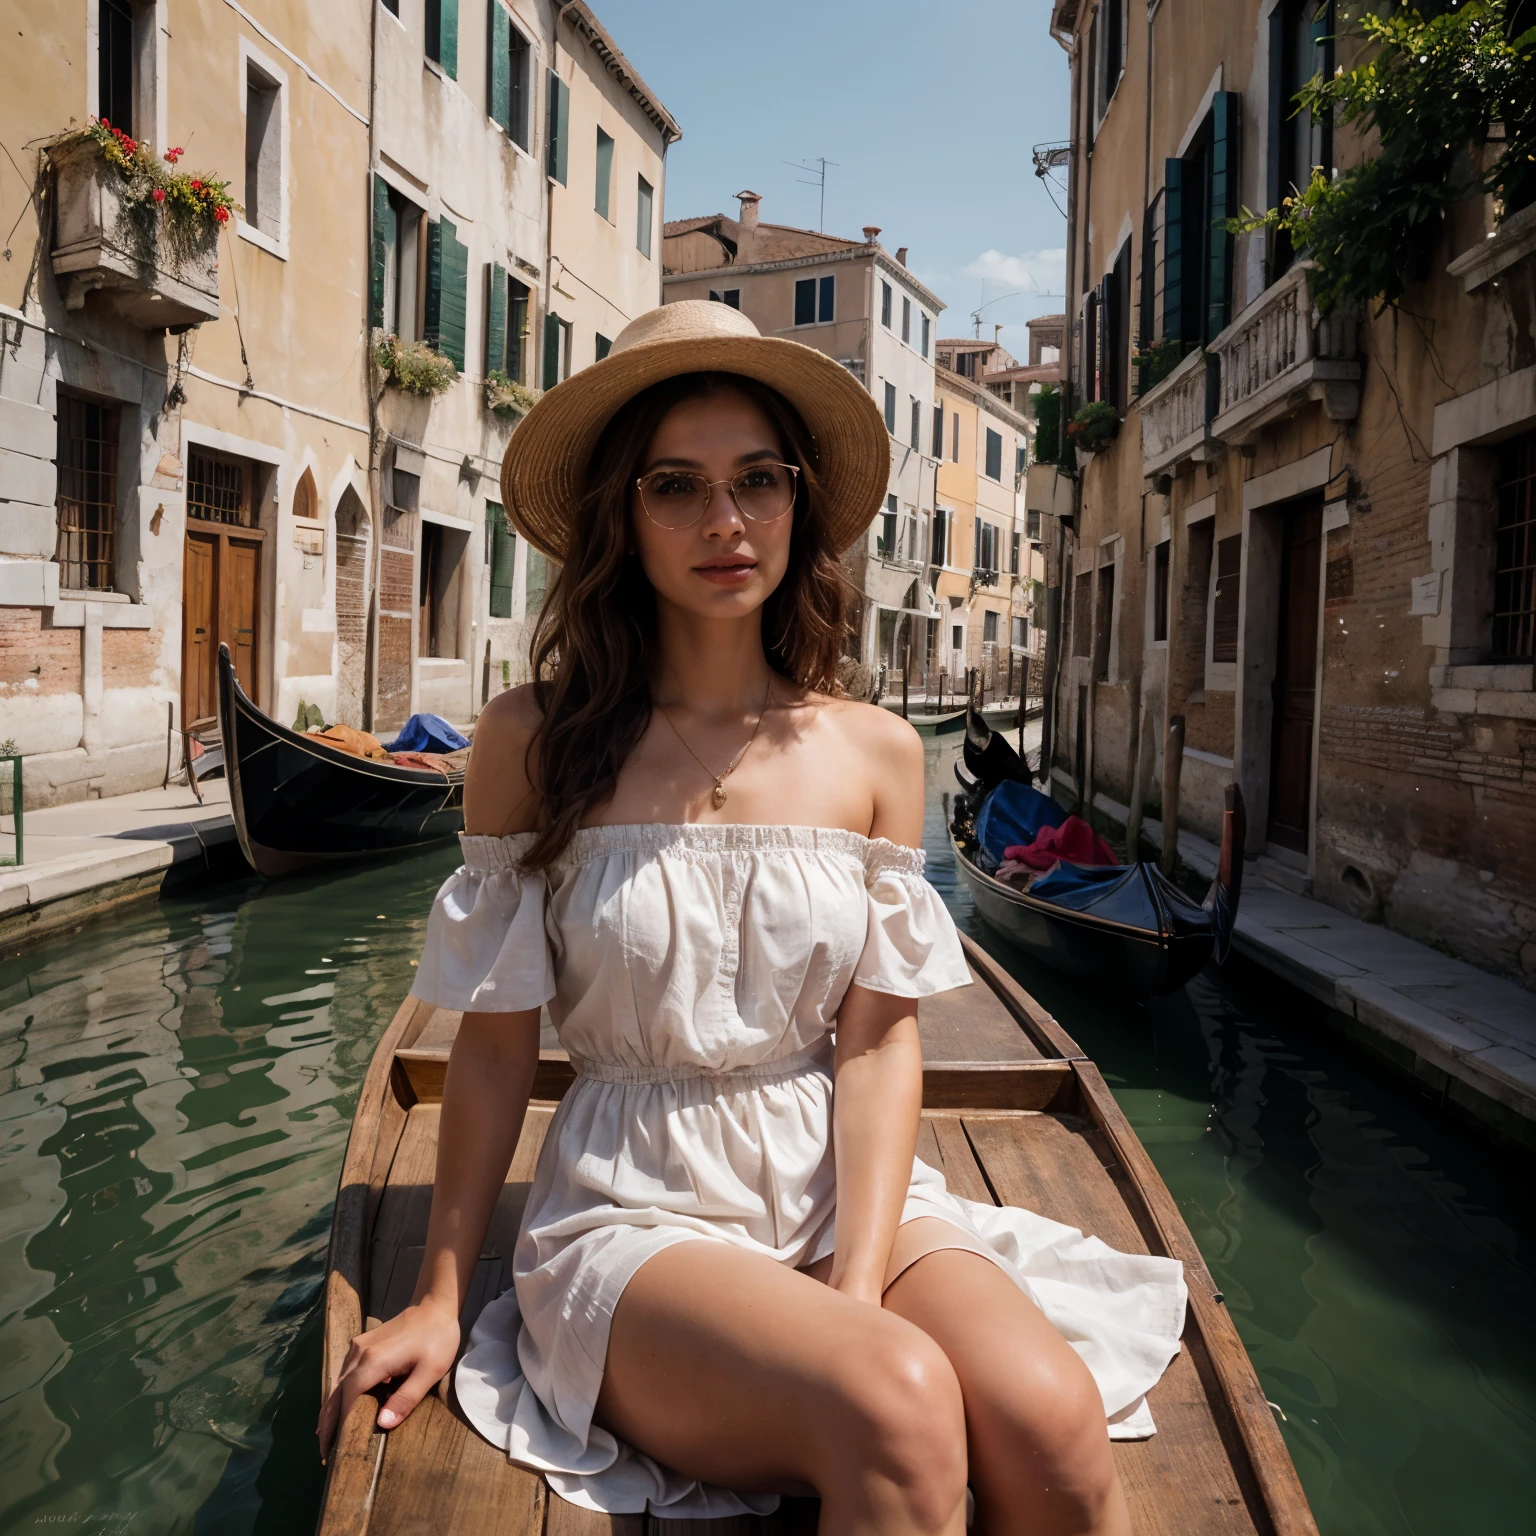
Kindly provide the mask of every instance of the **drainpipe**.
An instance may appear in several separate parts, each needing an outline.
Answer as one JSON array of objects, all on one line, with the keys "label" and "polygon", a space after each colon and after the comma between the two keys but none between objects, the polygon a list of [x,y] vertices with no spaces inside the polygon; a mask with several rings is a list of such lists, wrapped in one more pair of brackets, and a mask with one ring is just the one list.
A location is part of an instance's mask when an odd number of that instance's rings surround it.
[{"label": "drainpipe", "polygon": [[376,111],[378,5],[370,6],[369,66],[364,271],[370,275],[364,296],[364,320],[365,340],[363,366],[368,428],[368,475],[372,578],[369,584],[360,726],[370,731],[376,715],[378,597],[382,565],[382,493],[378,446],[378,404],[373,393],[371,342],[371,284],[373,228],[373,179],[376,148]]}]

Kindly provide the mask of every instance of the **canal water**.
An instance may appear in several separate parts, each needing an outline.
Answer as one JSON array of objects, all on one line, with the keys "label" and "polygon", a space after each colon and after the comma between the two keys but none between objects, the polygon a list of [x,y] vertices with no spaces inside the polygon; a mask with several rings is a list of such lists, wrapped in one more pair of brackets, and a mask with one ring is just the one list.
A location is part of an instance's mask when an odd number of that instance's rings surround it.
[{"label": "canal water", "polygon": [[[332,1200],[355,1098],[375,1040],[408,986],[433,891],[457,860],[451,848],[362,871],[265,885],[246,879],[140,906],[0,966],[0,1534],[65,1523],[136,1533],[289,1533],[313,1529],[323,1480],[312,1435],[318,1403],[321,1292]],[[1325,1536],[1510,1536],[1530,1530],[1536,1501],[1536,1334],[1530,1163],[1496,1152],[1329,1031],[1305,997],[1236,962],[1145,1008],[1114,1002],[1032,965],[980,925],[950,866],[939,807],[954,749],[930,748],[929,872],[964,928],[1000,957],[1093,1055],[1180,1205],[1252,1355]]]}]

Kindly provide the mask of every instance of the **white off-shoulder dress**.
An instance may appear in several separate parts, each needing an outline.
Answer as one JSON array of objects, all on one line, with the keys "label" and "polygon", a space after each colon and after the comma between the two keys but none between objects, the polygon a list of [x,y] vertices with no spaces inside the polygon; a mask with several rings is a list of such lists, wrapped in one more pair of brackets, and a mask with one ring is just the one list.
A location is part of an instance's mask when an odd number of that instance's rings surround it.
[{"label": "white off-shoulder dress", "polygon": [[[831,1132],[832,1030],[849,984],[913,999],[970,984],[954,922],[925,876],[922,852],[846,830],[759,824],[631,824],[582,828],[549,874],[518,872],[531,835],[462,837],[463,865],[443,883],[432,909],[413,994],[442,1008],[499,1013],[548,1005],[555,1027],[579,1074],[548,1128],[513,1258],[511,1286],[482,1310],[455,1373],[456,1393],[473,1426],[515,1462],[542,1471],[558,1495],[590,1509],[699,1518],[772,1511],[778,1496],[736,1492],[690,1479],[638,1452],[593,1423],[614,1309],[628,1280],[648,1258],[674,1242],[730,1242],[789,1266],[805,1266],[834,1251],[836,1191]],[[1187,1297],[1181,1264],[1169,1258],[1122,1254],[1068,1226],[1018,1208],[983,1205],[949,1193],[939,1172],[916,1159],[902,1221],[936,1215],[955,1228],[955,1242],[992,1258],[1037,1304],[1088,1364],[1104,1400],[1111,1437],[1141,1438],[1154,1432],[1144,1397],[1177,1352]]]}]

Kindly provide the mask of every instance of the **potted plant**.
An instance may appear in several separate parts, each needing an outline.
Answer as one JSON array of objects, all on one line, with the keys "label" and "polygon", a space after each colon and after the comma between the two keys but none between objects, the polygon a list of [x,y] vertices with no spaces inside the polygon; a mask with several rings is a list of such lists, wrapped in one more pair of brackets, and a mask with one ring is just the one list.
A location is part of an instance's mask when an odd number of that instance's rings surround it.
[{"label": "potted plant", "polygon": [[428,398],[436,397],[450,388],[459,375],[451,359],[422,342],[404,342],[394,333],[376,332],[373,351],[374,362],[384,376],[385,383],[406,393]]},{"label": "potted plant", "polygon": [[528,412],[539,397],[539,392],[513,380],[503,369],[491,369],[484,379],[484,400],[486,409],[495,415],[507,419],[519,419]]},{"label": "potted plant", "polygon": [[1112,441],[1119,431],[1120,421],[1118,410],[1112,403],[1105,401],[1094,401],[1082,407],[1070,420],[1067,426],[1067,436],[1074,448],[1080,452],[1093,453],[1100,451]]}]

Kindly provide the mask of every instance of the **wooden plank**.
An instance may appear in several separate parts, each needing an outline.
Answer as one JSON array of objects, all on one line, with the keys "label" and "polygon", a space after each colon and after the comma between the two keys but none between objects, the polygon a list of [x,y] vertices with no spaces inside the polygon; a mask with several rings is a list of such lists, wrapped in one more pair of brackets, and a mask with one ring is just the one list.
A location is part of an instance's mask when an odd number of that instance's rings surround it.
[{"label": "wooden plank", "polygon": [[1038,1045],[985,981],[976,977],[972,985],[922,999],[918,1009],[918,1026],[924,1062],[977,1061],[1014,1062],[1043,1059]]},{"label": "wooden plank", "polygon": [[996,1204],[995,1199],[987,1184],[961,1122],[958,1117],[925,1115],[923,1128],[931,1138],[936,1158],[931,1164],[943,1173],[948,1191],[960,1197],[986,1204]]},{"label": "wooden plank", "polygon": [[586,1509],[572,1504],[550,1491],[548,1498],[544,1536],[644,1536],[647,1518],[642,1515],[612,1515]]},{"label": "wooden plank", "polygon": [[1086,1059],[1084,1052],[1054,1017],[1046,1010],[994,959],[969,935],[961,933],[960,938],[967,960],[979,979],[991,989],[1044,1056],[1070,1060]]}]

